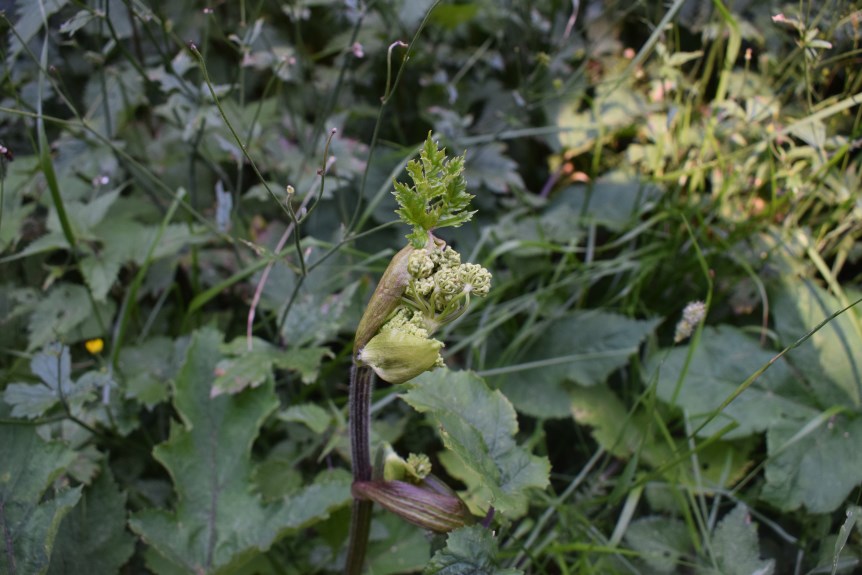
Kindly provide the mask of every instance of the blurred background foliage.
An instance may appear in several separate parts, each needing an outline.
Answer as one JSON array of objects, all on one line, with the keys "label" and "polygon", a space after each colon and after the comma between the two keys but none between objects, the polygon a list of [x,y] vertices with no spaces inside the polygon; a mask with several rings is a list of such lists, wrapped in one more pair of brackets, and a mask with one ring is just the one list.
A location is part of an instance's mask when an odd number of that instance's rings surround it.
[{"label": "blurred background foliage", "polygon": [[[519,411],[519,440],[551,461],[551,483],[497,518],[495,540],[477,534],[486,573],[758,573],[849,572],[858,565],[862,422],[862,326],[853,307],[779,359],[774,358],[836,312],[860,299],[862,212],[860,196],[860,9],[852,1],[675,1],[185,0],[7,0],[0,2],[3,67],[0,120],[0,471],[27,478],[19,463],[32,453],[35,471],[28,492],[0,484],[0,501],[13,502],[36,523],[16,522],[23,545],[0,561],[4,573],[70,573],[98,557],[99,572],[212,573],[315,573],[341,568],[350,492],[344,403],[353,329],[388,256],[405,242],[391,188],[430,130],[453,155],[466,151],[468,184],[479,212],[474,221],[443,236],[495,274],[491,296],[445,333],[448,366],[477,371]],[[403,452],[427,452],[478,514],[487,511],[481,479],[443,448],[432,424],[398,400],[397,389],[381,388],[375,393],[375,435]],[[382,513],[374,521],[373,573],[440,572],[455,552],[428,559],[442,544]],[[200,542],[195,488],[226,496],[216,547]],[[684,305],[697,299],[707,303],[706,327],[697,324],[689,342],[673,341]]]}]

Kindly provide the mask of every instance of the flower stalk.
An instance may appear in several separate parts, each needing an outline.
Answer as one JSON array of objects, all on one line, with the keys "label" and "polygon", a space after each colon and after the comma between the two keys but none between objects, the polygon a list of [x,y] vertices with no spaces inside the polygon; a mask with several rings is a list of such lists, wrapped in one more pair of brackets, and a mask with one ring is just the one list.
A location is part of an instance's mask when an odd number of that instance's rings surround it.
[{"label": "flower stalk", "polygon": [[396,182],[394,194],[400,206],[396,213],[413,228],[408,244],[393,257],[375,289],[357,328],[350,382],[349,416],[354,502],[345,572],[349,575],[359,575],[364,562],[369,533],[372,507],[374,502],[412,523],[436,532],[446,532],[474,521],[468,509],[454,491],[431,474],[427,457],[414,456],[405,461],[396,457],[378,478],[374,476],[370,452],[370,407],[374,374],[390,384],[402,384],[429,370],[445,365],[440,352],[445,344],[431,336],[440,328],[465,314],[473,296],[486,296],[490,288],[491,274],[480,265],[461,262],[460,255],[432,232],[439,227],[458,226],[469,220],[474,212],[466,211],[473,196],[467,193],[464,175],[464,155],[449,160],[429,135],[418,159],[408,163],[407,171],[413,181],[412,185]]}]

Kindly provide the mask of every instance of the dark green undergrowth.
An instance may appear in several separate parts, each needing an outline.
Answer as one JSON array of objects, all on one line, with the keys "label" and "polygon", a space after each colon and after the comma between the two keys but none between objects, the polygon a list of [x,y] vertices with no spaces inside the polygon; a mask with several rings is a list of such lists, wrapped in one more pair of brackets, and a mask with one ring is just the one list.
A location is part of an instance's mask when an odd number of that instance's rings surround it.
[{"label": "dark green undergrowth", "polygon": [[862,559],[862,283],[862,124],[862,14],[852,1],[428,1],[0,0],[3,72],[0,82],[0,574],[306,574],[344,570],[352,501],[347,400],[355,330],[376,282],[410,230],[398,221],[395,189],[430,132],[451,158],[466,153],[465,174],[474,217],[439,236],[494,275],[490,293],[439,333],[446,365],[402,385],[377,384],[372,397],[371,451],[427,455],[434,473],[455,489],[477,522],[445,534],[427,532],[378,507],[372,518],[365,572],[374,574],[851,573]]}]

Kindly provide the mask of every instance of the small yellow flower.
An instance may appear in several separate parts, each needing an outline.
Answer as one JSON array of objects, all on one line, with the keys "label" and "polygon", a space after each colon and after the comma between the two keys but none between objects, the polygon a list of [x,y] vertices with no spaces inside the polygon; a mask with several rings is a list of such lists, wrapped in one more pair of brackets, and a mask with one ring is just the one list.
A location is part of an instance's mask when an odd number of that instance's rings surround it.
[{"label": "small yellow flower", "polygon": [[90,354],[96,355],[102,352],[104,348],[104,342],[102,338],[95,338],[86,341],[85,346],[87,350]]}]

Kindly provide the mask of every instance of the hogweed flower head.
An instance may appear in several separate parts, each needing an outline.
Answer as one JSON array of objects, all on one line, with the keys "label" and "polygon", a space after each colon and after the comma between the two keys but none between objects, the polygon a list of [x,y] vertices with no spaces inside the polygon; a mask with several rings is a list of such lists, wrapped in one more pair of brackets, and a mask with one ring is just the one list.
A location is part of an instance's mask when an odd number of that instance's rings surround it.
[{"label": "hogweed flower head", "polygon": [[426,371],[444,365],[440,353],[443,343],[431,337],[440,327],[457,319],[467,311],[471,297],[488,295],[492,275],[481,265],[461,262],[461,255],[432,234],[434,229],[447,226],[458,226],[469,220],[474,212],[465,211],[472,196],[466,192],[466,182],[463,177],[464,156],[447,159],[444,150],[439,150],[429,135],[418,159],[409,163],[407,170],[413,181],[412,186],[396,182],[394,193],[401,207],[396,211],[406,223],[413,225],[413,233],[408,236],[410,243],[394,256],[376,289],[362,318],[354,341],[357,361],[373,369],[380,378],[391,383],[402,383]]}]

